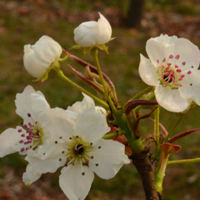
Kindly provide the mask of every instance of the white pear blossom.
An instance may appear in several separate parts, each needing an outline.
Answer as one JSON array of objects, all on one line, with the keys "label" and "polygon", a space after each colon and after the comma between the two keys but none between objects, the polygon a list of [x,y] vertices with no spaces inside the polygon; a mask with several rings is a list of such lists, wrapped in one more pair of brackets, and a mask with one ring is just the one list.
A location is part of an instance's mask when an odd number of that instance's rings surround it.
[{"label": "white pear blossom", "polygon": [[24,55],[23,59],[25,68],[30,75],[36,78],[40,78],[43,77],[48,70],[52,63],[59,59],[62,52],[62,48],[59,43],[52,39],[51,37],[44,35],[33,45],[28,44],[24,46]]},{"label": "white pear blossom", "polygon": [[[39,147],[36,151],[32,150],[28,152],[26,159],[34,170],[35,168],[39,174],[43,173],[52,172],[61,166],[63,166],[59,180],[60,186],[63,191],[70,200],[80,200],[85,199],[90,189],[94,176],[94,172],[100,177],[104,179],[109,179],[115,176],[115,175],[124,164],[128,164],[130,162],[126,154],[124,145],[116,141],[101,139],[110,129],[107,124],[105,115],[93,105],[93,101],[88,96],[84,95],[85,96],[84,100],[73,105],[70,109],[71,114],[76,109],[76,117],[69,121],[69,113],[61,109],[51,109],[50,112],[54,112],[54,116],[50,114],[51,118],[47,127],[47,130],[51,130],[52,138],[54,138],[54,144],[50,147],[49,145],[47,149],[45,145]],[[35,178],[30,175],[28,173],[24,174],[23,179],[25,183],[30,183],[35,181]]]},{"label": "white pear blossom", "polygon": [[21,94],[17,94],[15,102],[17,108],[16,113],[24,120],[21,126],[17,126],[16,130],[15,128],[10,128],[1,133],[0,138],[0,158],[12,153],[19,152],[19,154],[24,155],[30,150],[36,148],[44,143],[47,143],[48,135],[44,127],[48,120],[45,113],[46,110],[50,109],[49,105],[46,100],[43,94],[39,91],[35,92],[35,91],[31,86],[27,86]]},{"label": "white pear blossom", "polygon": [[197,46],[192,43],[188,40],[183,38],[178,38],[175,36],[170,37],[167,35],[161,35],[161,36],[154,38],[149,39],[146,45],[146,49],[149,59],[148,59],[141,55],[140,59],[141,59],[139,67],[139,73],[143,81],[147,84],[155,87],[155,94],[157,102],[163,107],[167,110],[174,112],[182,112],[187,109],[193,101],[200,106],[200,70],[198,70],[199,65],[200,61],[200,52]]},{"label": "white pear blossom", "polygon": [[85,22],[79,25],[74,31],[75,36],[74,37],[75,42],[79,45],[83,47],[92,47],[98,45],[104,44],[110,41],[112,33],[112,29],[109,23],[105,17],[100,13],[99,12],[100,17],[98,21],[99,22],[93,21]]}]

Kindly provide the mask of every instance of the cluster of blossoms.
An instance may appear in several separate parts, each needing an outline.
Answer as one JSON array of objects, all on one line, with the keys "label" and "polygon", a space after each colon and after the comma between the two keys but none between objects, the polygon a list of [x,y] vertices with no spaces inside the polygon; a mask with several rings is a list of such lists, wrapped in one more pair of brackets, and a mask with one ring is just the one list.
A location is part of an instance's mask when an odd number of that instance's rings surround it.
[{"label": "cluster of blossoms", "polygon": [[[131,127],[138,127],[133,124],[127,124],[131,121],[126,111],[128,102],[125,106],[125,111],[118,107],[113,109],[112,106],[117,102],[109,102],[118,97],[110,98],[109,94],[105,95],[107,102],[108,110],[101,107],[96,106],[92,98],[83,93],[84,98],[82,102],[77,102],[65,110],[60,108],[51,108],[46,100],[44,95],[39,91],[36,92],[31,86],[27,86],[22,93],[16,95],[15,103],[17,108],[16,112],[23,120],[22,125],[15,128],[10,128],[1,133],[0,138],[0,158],[17,151],[21,155],[26,155],[25,159],[28,163],[26,171],[23,175],[23,180],[26,185],[30,185],[41,177],[41,175],[48,172],[53,173],[62,167],[59,182],[61,188],[66,195],[71,200],[81,200],[86,197],[90,189],[95,173],[100,177],[104,179],[109,179],[115,176],[116,174],[123,165],[131,162],[125,152],[125,145],[132,143],[123,135],[121,143],[112,139],[103,139],[103,137],[111,131],[107,113],[109,109],[110,118],[115,126],[111,126],[117,133],[119,129],[123,134],[122,126],[126,131]],[[190,108],[193,101],[200,106],[200,72],[198,69],[200,61],[200,53],[198,47],[193,44],[187,39],[179,38],[175,36],[162,35],[147,41],[146,49],[149,59],[141,55],[141,60],[139,66],[139,73],[143,81],[149,85],[154,86],[154,92],[156,100],[159,105],[169,111],[176,112],[183,112]],[[48,77],[49,70],[53,69],[60,72],[60,67],[62,48],[58,43],[48,36],[43,36],[33,45],[24,45],[24,66],[28,73],[38,80],[45,81]],[[98,48],[107,52],[107,47],[104,45],[111,40],[112,30],[110,25],[104,16],[99,13],[100,17],[98,22],[92,21],[83,23],[74,30],[74,38],[79,47],[89,48],[88,52],[93,48]],[[102,86],[107,87],[103,80],[101,85],[94,81],[93,85],[101,91],[104,89],[103,95],[107,92]],[[139,141],[140,136],[133,138],[133,132],[130,131],[132,139]],[[131,102],[129,110],[133,110],[135,102]],[[102,74],[98,71],[95,77],[101,78]],[[141,118],[137,114],[137,119],[132,120],[138,123]],[[166,143],[160,145],[162,150],[165,149]],[[157,103],[148,101],[149,105],[155,105]],[[139,147],[135,147],[138,156]],[[114,117],[122,117],[117,121]],[[131,154],[134,148],[132,144]],[[113,112],[118,113],[114,116]],[[126,114],[127,119],[123,118]],[[174,146],[168,143],[168,146]],[[125,122],[125,126],[121,125]],[[142,150],[142,153],[147,152]]]},{"label": "cluster of blossoms", "polygon": [[36,92],[31,86],[27,86],[21,94],[17,94],[15,102],[17,107],[16,112],[24,120],[22,126],[15,129],[10,128],[4,131],[0,137],[0,156],[3,157],[9,154],[17,152],[21,155],[26,155],[25,158],[29,163],[23,176],[23,180],[27,186],[39,179],[42,174],[49,172],[54,173],[59,167],[63,167],[59,179],[60,186],[69,199],[84,199],[90,190],[91,184],[94,178],[93,171],[100,177],[104,179],[109,179],[115,176],[115,175],[123,165],[130,162],[127,156],[124,152],[125,146],[117,141],[101,139],[103,136],[110,131],[106,121],[106,117],[104,108],[96,107],[93,100],[85,94],[82,102],[77,102],[66,110],[59,108],[51,109],[44,96],[40,91]]}]

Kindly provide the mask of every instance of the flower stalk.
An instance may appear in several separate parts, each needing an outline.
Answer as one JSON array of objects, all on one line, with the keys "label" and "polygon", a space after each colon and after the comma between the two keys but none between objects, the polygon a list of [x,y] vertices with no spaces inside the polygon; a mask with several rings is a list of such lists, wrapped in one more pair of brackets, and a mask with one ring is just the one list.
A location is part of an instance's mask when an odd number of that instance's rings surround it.
[{"label": "flower stalk", "polygon": [[196,158],[192,159],[188,159],[178,160],[172,161],[168,161],[167,165],[171,165],[182,164],[186,164],[199,163],[200,162],[200,158]]},{"label": "flower stalk", "polygon": [[157,157],[159,154],[159,147],[160,143],[159,139],[160,140],[159,125],[159,120],[160,108],[159,105],[154,113],[154,117],[155,121],[154,126],[154,138],[156,142],[155,151],[155,156]]}]

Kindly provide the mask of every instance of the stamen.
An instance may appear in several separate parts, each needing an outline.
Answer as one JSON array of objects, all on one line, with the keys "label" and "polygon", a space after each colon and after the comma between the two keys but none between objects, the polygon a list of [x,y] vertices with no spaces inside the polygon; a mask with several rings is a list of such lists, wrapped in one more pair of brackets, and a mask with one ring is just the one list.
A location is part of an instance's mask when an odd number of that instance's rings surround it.
[{"label": "stamen", "polygon": [[178,65],[175,65],[175,68],[178,68]]},{"label": "stamen", "polygon": [[180,69],[175,70],[179,73],[183,70]]},{"label": "stamen", "polygon": [[171,54],[169,57],[169,59],[173,59],[173,55]]},{"label": "stamen", "polygon": [[180,55],[176,55],[176,57],[174,57],[178,60],[180,57]]},{"label": "stamen", "polygon": [[166,58],[164,58],[162,62],[165,62],[166,60]]},{"label": "stamen", "polygon": [[23,125],[23,128],[27,129],[28,128],[27,125]]},{"label": "stamen", "polygon": [[187,74],[191,74],[193,72],[189,71],[188,70]]},{"label": "stamen", "polygon": [[182,62],[182,65],[185,66],[186,62]]}]

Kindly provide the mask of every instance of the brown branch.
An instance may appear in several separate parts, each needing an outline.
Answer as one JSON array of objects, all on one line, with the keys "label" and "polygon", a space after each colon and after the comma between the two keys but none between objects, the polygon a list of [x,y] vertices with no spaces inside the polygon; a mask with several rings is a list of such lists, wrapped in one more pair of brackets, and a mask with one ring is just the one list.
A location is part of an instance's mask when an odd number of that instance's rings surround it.
[{"label": "brown branch", "polygon": [[133,163],[135,166],[141,177],[143,186],[145,192],[146,198],[146,200],[162,200],[162,196],[158,193],[155,186],[154,177],[154,170],[153,165],[149,157],[149,151],[144,151],[142,152],[137,154],[133,154],[129,157],[132,159]]}]

